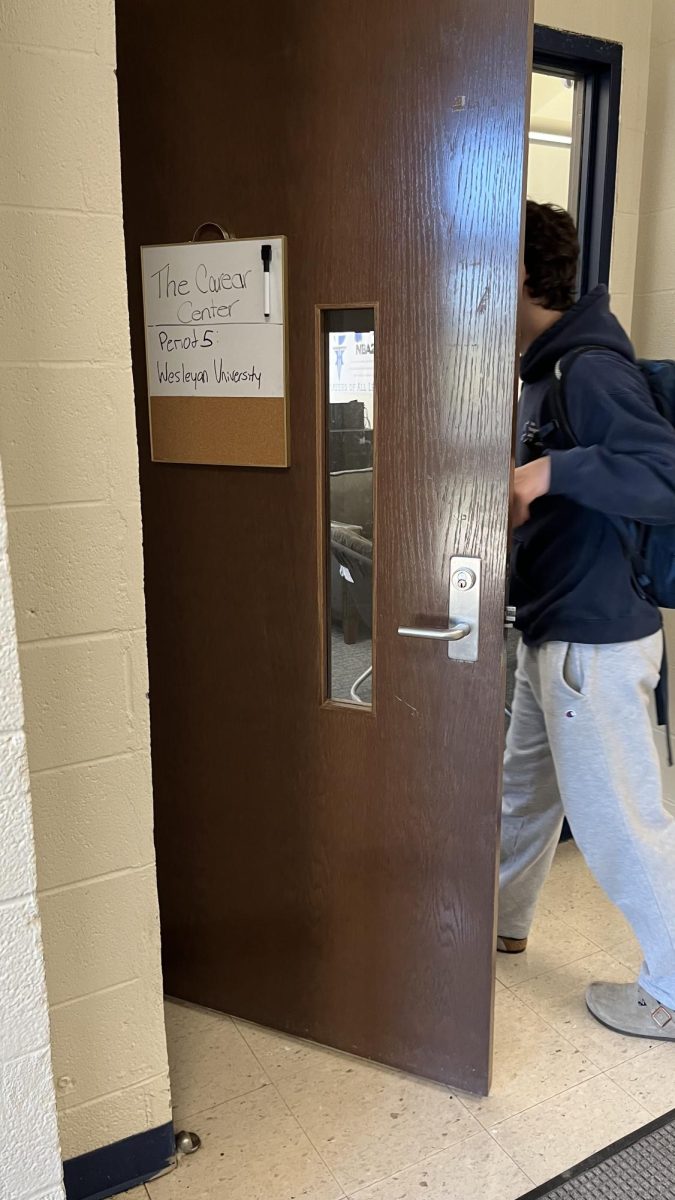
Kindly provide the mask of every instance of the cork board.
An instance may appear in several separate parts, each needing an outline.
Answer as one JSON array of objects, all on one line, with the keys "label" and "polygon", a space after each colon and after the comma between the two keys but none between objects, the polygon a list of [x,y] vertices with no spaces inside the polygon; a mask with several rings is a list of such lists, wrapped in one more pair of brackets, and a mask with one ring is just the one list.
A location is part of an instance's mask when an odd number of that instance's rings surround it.
[{"label": "cork board", "polygon": [[282,236],[141,247],[141,252],[152,459],[157,462],[270,468],[289,466],[289,427],[287,381],[286,277],[286,240]]}]

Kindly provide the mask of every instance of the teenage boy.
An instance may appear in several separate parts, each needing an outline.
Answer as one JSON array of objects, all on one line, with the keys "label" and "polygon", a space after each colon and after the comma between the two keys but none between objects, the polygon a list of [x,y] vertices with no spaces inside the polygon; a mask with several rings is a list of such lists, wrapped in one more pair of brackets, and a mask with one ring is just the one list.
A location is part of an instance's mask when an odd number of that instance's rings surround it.
[{"label": "teenage boy", "polygon": [[[638,981],[630,984],[593,983],[586,999],[592,1015],[612,1029],[638,1036],[675,1040],[675,822],[664,808],[658,755],[651,728],[650,703],[662,669],[663,643],[660,612],[636,584],[629,549],[636,524],[675,524],[675,430],[658,414],[626,333],[609,309],[608,293],[602,285],[575,302],[579,246],[573,220],[562,209],[528,202],[520,314],[522,392],[513,501],[514,534],[511,595],[522,637],[505,759],[500,884],[499,950],[517,954],[525,949],[538,897],[555,855],[564,815],[593,875],[630,922],[646,958]],[[555,420],[551,400],[556,365],[562,363],[565,409],[574,444]],[[569,357],[583,346],[592,350]]]}]

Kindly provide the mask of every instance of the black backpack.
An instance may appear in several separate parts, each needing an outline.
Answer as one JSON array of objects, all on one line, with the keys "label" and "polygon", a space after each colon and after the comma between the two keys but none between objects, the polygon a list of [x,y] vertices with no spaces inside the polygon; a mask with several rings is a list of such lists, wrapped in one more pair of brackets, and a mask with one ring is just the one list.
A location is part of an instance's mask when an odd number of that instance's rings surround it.
[{"label": "black backpack", "polygon": [[[660,608],[675,608],[675,524],[655,526],[637,525],[637,537],[629,543],[627,527],[622,523],[618,523],[639,585]],[[639,360],[637,365],[648,385],[656,410],[675,428],[675,362],[668,360]],[[579,444],[567,416],[564,385],[565,375],[574,360],[585,353],[607,348],[592,346],[584,346],[573,350],[555,364],[555,380],[549,395],[553,420],[574,447]]]}]

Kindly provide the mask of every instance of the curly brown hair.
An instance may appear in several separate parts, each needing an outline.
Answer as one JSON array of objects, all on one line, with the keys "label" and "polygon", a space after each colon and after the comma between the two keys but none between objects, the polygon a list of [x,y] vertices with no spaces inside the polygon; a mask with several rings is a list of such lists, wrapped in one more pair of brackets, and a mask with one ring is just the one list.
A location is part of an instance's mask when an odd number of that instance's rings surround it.
[{"label": "curly brown hair", "polygon": [[540,204],[528,199],[526,210],[526,223],[524,256],[527,288],[534,299],[539,300],[544,308],[562,312],[567,310],[575,303],[576,295],[578,262],[580,250],[576,227],[570,214],[554,204]]}]

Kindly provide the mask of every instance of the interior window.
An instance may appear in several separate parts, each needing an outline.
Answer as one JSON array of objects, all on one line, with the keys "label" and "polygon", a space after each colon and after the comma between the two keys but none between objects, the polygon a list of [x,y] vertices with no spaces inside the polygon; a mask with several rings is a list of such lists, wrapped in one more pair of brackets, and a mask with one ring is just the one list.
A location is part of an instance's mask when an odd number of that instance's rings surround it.
[{"label": "interior window", "polygon": [[528,196],[541,203],[550,202],[565,208],[578,219],[584,87],[582,79],[534,70],[533,75],[529,133]]},{"label": "interior window", "polygon": [[608,284],[610,269],[621,90],[622,47],[615,43],[535,24],[532,91],[529,138],[528,196],[540,202],[553,202],[569,210],[577,222],[581,249],[578,292],[582,295],[600,283]]}]

